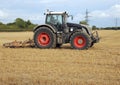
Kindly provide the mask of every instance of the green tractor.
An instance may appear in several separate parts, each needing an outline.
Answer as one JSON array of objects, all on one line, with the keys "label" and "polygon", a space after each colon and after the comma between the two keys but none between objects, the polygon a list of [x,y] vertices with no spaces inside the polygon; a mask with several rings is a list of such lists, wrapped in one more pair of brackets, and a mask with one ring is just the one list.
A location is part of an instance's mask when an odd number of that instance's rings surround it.
[{"label": "green tractor", "polygon": [[71,16],[66,12],[57,12],[47,11],[47,13],[45,13],[46,17],[45,24],[40,25],[34,28],[34,42],[36,47],[41,48],[52,48],[59,47],[63,44],[70,43],[72,48],[75,49],[83,50],[84,49],[88,49],[88,48],[93,46],[93,45],[99,41],[99,37],[97,32],[96,30],[93,34],[89,27],[86,27],[88,26],[78,24],[70,23],[67,22],[67,18]]}]

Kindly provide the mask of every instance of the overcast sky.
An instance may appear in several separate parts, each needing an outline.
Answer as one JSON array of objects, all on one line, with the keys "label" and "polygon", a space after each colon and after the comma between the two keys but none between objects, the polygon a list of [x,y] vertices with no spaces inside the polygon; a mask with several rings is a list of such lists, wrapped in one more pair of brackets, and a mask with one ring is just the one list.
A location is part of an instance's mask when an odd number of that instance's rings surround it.
[{"label": "overcast sky", "polygon": [[79,21],[84,20],[85,14],[85,10],[88,9],[90,17],[89,20],[90,20],[89,23],[91,25],[95,25],[99,27],[102,27],[115,26],[116,17],[117,19],[118,26],[120,26],[120,0],[0,0],[0,22],[6,23],[13,22],[17,17],[25,19],[23,20],[28,20],[28,19],[32,21],[33,23],[40,24],[44,23],[44,17],[46,17],[42,14],[47,11],[45,10],[48,9],[49,9],[53,11],[66,11],[70,14],[74,16],[74,18],[73,22],[75,23],[79,23]]}]

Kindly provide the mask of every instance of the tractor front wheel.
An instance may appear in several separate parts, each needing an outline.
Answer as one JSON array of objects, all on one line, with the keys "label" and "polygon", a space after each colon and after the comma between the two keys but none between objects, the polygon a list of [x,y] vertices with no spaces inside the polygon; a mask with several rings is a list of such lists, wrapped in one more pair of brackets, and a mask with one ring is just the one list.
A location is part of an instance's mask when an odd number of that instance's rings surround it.
[{"label": "tractor front wheel", "polygon": [[35,31],[34,37],[34,41],[35,45],[39,48],[52,48],[56,46],[56,37],[54,33],[53,34],[52,30],[46,27],[40,27],[42,28],[37,28],[39,29]]},{"label": "tractor front wheel", "polygon": [[73,33],[73,34],[70,39],[70,43],[72,48],[81,50],[88,49],[90,47],[91,43],[91,39],[88,34],[87,34],[83,32],[77,32]]}]

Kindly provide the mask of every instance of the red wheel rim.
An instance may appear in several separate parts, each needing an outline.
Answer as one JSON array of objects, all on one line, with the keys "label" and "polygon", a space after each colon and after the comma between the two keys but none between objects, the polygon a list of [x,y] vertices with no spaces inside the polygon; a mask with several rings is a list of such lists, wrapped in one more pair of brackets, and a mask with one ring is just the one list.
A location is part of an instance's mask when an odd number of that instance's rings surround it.
[{"label": "red wheel rim", "polygon": [[37,40],[38,38],[38,43],[43,46],[46,46],[50,43],[50,39],[49,34],[48,34],[44,32],[43,32],[39,34]]},{"label": "red wheel rim", "polygon": [[76,36],[74,39],[74,43],[75,47],[80,48],[84,47],[86,43],[86,41],[84,37],[80,36]]}]

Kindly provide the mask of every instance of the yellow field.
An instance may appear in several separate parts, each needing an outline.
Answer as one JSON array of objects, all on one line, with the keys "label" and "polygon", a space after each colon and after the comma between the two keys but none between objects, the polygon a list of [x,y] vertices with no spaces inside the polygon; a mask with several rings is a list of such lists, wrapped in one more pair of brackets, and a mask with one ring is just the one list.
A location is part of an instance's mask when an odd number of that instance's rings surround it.
[{"label": "yellow field", "polygon": [[71,49],[69,44],[61,46],[63,47],[59,49],[47,49],[27,48],[16,48],[10,49],[12,48],[6,48],[2,47],[2,43],[9,42],[15,40],[25,40],[33,37],[33,33],[31,32],[14,32],[10,33],[10,32],[6,33],[2,32],[0,34],[0,85],[120,85],[120,31],[99,31],[99,33],[101,37],[101,41],[93,47],[87,50],[75,50]]}]

